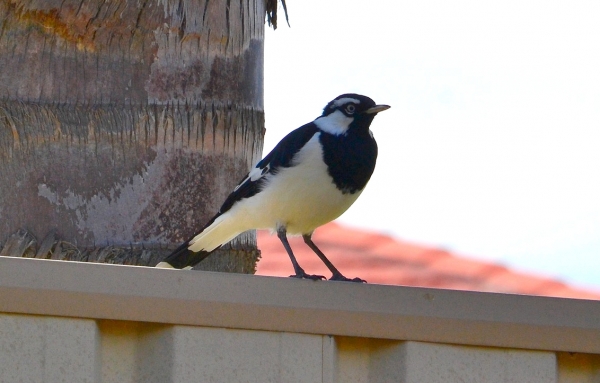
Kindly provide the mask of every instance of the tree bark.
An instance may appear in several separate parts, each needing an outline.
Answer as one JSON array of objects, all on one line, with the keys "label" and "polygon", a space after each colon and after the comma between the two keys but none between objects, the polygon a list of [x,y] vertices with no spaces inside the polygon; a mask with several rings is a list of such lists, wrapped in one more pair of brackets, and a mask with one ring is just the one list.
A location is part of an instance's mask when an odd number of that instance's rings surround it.
[{"label": "tree bark", "polygon": [[[261,154],[264,131],[263,96],[263,70],[264,0],[0,0],[0,241],[4,242],[1,255],[152,265],[158,262],[170,249],[194,233],[215,213],[225,197]],[[247,233],[203,263],[203,269],[252,272],[258,255],[254,233]]]}]

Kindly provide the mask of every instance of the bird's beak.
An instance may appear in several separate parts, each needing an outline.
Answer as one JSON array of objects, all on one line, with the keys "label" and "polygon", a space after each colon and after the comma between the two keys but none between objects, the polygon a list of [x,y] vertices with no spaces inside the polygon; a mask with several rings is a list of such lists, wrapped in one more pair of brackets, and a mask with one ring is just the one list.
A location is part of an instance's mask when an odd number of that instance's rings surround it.
[{"label": "bird's beak", "polygon": [[365,113],[370,114],[375,114],[386,110],[390,108],[390,106],[388,105],[375,105],[375,106],[370,108],[365,111]]}]

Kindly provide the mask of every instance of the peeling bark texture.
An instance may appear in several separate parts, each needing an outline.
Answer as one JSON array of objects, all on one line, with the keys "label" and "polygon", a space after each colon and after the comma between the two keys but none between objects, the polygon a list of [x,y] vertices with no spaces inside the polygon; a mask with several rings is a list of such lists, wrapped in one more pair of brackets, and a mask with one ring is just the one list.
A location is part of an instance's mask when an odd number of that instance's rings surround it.
[{"label": "peeling bark texture", "polygon": [[[170,250],[161,246],[148,247],[132,245],[128,247],[114,246],[79,248],[71,243],[58,239],[53,229],[39,244],[36,238],[26,230],[20,229],[10,236],[0,248],[0,256],[22,257],[44,259],[117,264],[147,266],[155,266],[164,256],[164,252]],[[260,252],[251,245],[234,247],[228,244],[212,254],[193,269],[200,270],[216,270],[226,272],[255,273],[256,260],[260,257]]]},{"label": "peeling bark texture", "polygon": [[[173,248],[205,224],[238,181],[260,157],[264,132],[263,93],[263,45],[265,0],[0,0],[0,255],[146,265],[154,265]],[[199,266],[206,269],[252,273],[258,255],[254,233],[245,233]]]}]

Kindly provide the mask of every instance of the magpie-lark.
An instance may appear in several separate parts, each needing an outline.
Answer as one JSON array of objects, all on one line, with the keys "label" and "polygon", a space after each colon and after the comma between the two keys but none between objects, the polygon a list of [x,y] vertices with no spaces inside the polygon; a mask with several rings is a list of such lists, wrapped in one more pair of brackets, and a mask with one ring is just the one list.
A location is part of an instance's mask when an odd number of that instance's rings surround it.
[{"label": "magpie-lark", "polygon": [[328,103],[320,117],[290,133],[242,179],[225,201],[215,216],[198,232],[156,266],[167,268],[191,268],[205,258],[213,251],[243,232],[252,229],[270,229],[276,232],[291,260],[295,273],[290,277],[325,280],[324,276],[307,274],[299,265],[287,240],[287,235],[302,235],[304,241],[326,265],[332,273],[331,280],[366,282],[360,278],[348,279],[341,274],[312,241],[311,236],[316,228],[337,218],[351,206],[364,189],[374,170],[377,154],[377,145],[369,128],[376,114],[388,109],[389,105],[377,105],[368,97],[356,94],[343,94]]}]

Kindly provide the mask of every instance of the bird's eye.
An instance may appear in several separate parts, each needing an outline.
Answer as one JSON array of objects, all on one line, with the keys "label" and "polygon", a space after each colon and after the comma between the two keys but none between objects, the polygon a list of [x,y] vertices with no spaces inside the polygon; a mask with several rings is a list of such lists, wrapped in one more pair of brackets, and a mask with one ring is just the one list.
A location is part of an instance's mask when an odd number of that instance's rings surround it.
[{"label": "bird's eye", "polygon": [[346,113],[350,114],[354,114],[356,108],[355,107],[353,104],[350,104],[345,107],[345,109]]}]

